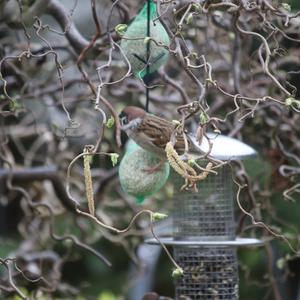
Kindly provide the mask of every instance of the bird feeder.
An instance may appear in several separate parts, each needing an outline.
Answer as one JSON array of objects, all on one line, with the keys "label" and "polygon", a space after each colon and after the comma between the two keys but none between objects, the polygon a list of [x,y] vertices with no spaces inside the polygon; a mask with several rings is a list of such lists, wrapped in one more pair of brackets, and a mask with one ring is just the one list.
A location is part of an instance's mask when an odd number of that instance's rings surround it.
[{"label": "bird feeder", "polygon": [[155,72],[159,67],[167,62],[169,53],[165,47],[169,46],[170,40],[168,34],[158,18],[156,4],[151,0],[147,0],[145,4],[139,13],[128,27],[121,41],[120,45],[131,66],[131,69],[135,76],[142,79],[147,74]]},{"label": "bird feeder", "polygon": [[[226,164],[218,169],[218,175],[211,174],[204,180],[197,183],[198,192],[175,190],[173,202],[173,236],[159,239],[163,244],[172,246],[175,260],[184,271],[183,275],[175,279],[175,300],[219,300],[223,299],[232,300],[239,299],[237,247],[249,245],[261,245],[261,240],[246,238],[236,238],[235,233],[234,208],[234,184],[232,178],[230,166]],[[255,150],[240,141],[221,135],[212,140],[213,146],[210,156],[223,161],[242,159],[256,155]],[[182,177],[174,174],[173,178],[174,188],[182,186]],[[153,238],[146,241],[151,244],[158,244]]]},{"label": "bird feeder", "polygon": [[152,78],[158,69],[167,62],[169,54],[168,48],[170,43],[170,39],[168,33],[158,18],[156,2],[155,4],[153,0],[147,0],[139,13],[128,27],[122,38],[120,46],[131,67],[131,70],[136,77],[143,80],[146,85],[146,101],[145,108],[147,112],[149,109],[149,88],[148,84],[151,82]]}]

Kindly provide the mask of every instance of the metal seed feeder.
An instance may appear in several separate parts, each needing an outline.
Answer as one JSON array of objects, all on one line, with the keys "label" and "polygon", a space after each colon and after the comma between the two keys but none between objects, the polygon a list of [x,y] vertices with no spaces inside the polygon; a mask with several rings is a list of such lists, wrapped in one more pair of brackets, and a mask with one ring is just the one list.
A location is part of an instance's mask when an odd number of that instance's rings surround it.
[{"label": "metal seed feeder", "polygon": [[[261,245],[262,241],[250,238],[236,238],[235,233],[234,208],[234,183],[232,179],[230,166],[226,164],[218,169],[218,175],[211,174],[203,181],[197,183],[198,192],[175,190],[173,202],[173,232],[172,237],[160,238],[162,243],[173,247],[175,260],[184,271],[183,275],[175,280],[175,300],[235,300],[239,300],[237,246]],[[207,134],[213,145],[210,156],[222,161],[239,160],[256,156],[256,150],[238,140],[221,135]],[[173,180],[175,189],[181,186],[182,178],[174,173]],[[201,146],[204,151],[209,149],[209,142],[204,140]],[[158,244],[155,239],[149,239],[145,242],[151,244]]]}]

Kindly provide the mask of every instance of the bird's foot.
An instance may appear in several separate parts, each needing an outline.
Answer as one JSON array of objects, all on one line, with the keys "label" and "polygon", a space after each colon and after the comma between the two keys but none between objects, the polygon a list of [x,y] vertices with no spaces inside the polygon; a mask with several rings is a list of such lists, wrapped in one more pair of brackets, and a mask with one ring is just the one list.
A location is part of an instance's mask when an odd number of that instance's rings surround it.
[{"label": "bird's foot", "polygon": [[143,171],[149,174],[152,174],[161,170],[164,163],[164,161],[160,161],[159,163],[152,167],[148,167],[143,169]]}]

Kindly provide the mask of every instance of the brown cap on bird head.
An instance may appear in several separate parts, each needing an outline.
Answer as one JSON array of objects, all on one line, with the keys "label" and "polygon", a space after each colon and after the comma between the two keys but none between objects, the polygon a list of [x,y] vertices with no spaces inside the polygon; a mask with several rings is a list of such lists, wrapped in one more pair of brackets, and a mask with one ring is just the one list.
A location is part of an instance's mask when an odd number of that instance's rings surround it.
[{"label": "brown cap on bird head", "polygon": [[122,126],[123,125],[127,124],[131,121],[137,118],[141,118],[145,116],[146,115],[146,111],[141,108],[134,106],[126,106],[119,115],[119,118]]}]

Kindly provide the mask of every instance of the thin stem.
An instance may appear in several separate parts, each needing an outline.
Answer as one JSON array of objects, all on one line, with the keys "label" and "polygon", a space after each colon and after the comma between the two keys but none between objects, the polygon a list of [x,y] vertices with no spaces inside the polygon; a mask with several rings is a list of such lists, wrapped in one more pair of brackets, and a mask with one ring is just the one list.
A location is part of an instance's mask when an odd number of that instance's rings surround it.
[{"label": "thin stem", "polygon": [[[150,28],[150,1],[152,0],[147,0],[147,36],[149,39],[151,35]],[[147,43],[147,66],[146,71],[147,77],[150,73],[150,67],[149,63],[150,55],[150,39]],[[148,113],[149,109],[150,93],[149,88],[146,84],[146,102],[145,109]]]}]

